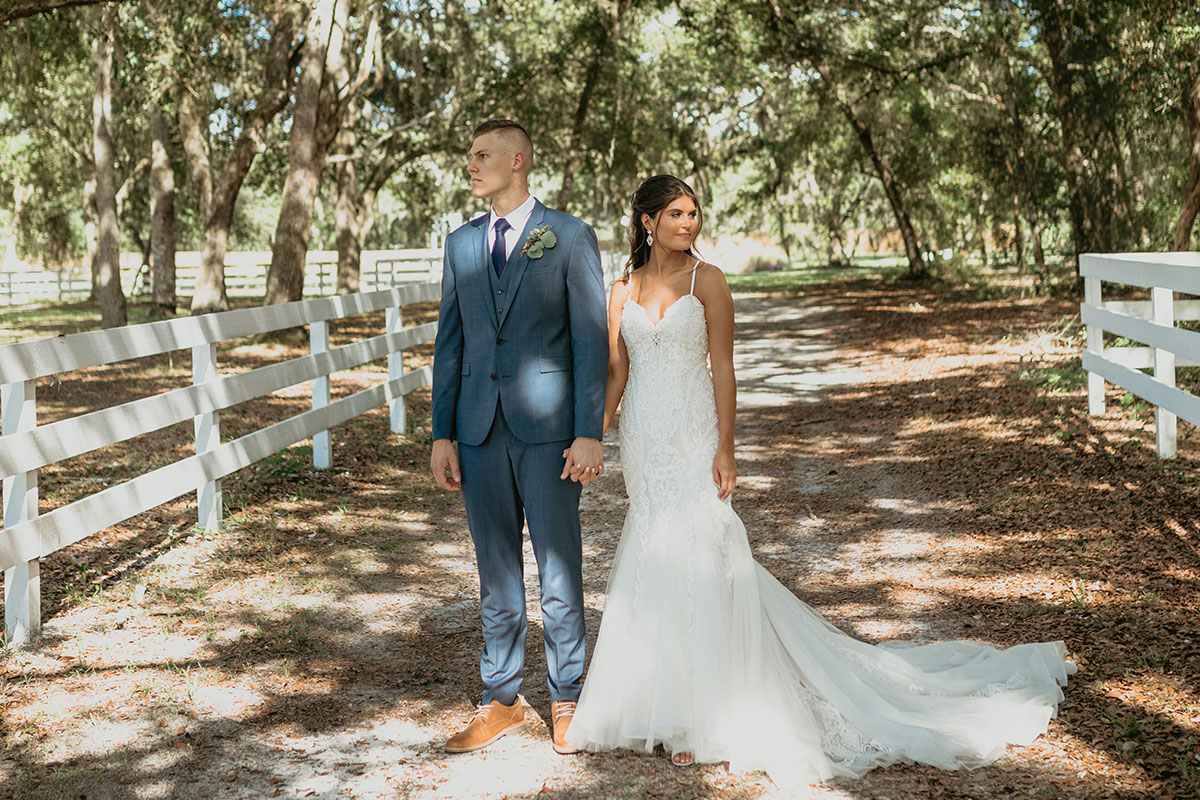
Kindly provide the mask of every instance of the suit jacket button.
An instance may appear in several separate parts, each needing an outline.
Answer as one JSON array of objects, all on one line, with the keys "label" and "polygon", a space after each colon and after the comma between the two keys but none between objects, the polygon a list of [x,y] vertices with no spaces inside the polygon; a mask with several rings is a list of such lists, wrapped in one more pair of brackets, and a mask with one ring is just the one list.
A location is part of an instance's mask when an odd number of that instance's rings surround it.
[{"label": "suit jacket button", "polygon": [[496,373],[493,373],[489,375],[491,380],[496,380],[498,376],[497,375]]},{"label": "suit jacket button", "polygon": [[502,308],[497,308],[497,314],[502,314],[504,313],[504,309]]},{"label": "suit jacket button", "polygon": [[502,289],[498,289],[496,293],[498,294],[496,295],[501,295],[503,294],[503,290]]},{"label": "suit jacket button", "polygon": [[498,337],[496,340],[497,345],[501,345],[506,341],[502,338]]}]

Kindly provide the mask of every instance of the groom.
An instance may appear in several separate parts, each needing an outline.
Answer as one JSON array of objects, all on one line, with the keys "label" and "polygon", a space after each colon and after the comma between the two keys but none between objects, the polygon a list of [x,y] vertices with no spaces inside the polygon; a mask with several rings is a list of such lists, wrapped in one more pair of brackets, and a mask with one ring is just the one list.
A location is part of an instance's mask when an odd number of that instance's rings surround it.
[{"label": "groom", "polygon": [[526,521],[538,566],[555,751],[576,752],[564,739],[581,689],[585,655],[579,504],[581,487],[603,472],[601,444],[608,352],[603,280],[595,234],[587,224],[565,213],[547,208],[529,194],[528,177],[533,157],[532,141],[523,127],[509,120],[490,120],[474,130],[467,169],[473,196],[491,200],[491,211],[458,228],[446,238],[439,323],[434,355],[431,469],[441,488],[462,491],[479,572],[484,646],[480,662],[484,698],[466,727],[444,744],[449,753],[476,751],[524,725],[524,710],[518,693],[523,677],[527,603],[523,578],[522,529]]}]

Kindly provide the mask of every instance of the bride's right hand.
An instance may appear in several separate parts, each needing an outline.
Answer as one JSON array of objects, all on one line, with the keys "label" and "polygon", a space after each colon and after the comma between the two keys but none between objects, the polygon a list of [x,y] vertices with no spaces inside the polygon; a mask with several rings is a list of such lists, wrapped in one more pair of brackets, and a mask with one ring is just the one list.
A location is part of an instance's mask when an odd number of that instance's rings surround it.
[{"label": "bride's right hand", "polygon": [[718,499],[727,500],[732,494],[736,485],[737,469],[733,453],[720,449],[713,460],[712,472],[714,482],[718,488]]}]

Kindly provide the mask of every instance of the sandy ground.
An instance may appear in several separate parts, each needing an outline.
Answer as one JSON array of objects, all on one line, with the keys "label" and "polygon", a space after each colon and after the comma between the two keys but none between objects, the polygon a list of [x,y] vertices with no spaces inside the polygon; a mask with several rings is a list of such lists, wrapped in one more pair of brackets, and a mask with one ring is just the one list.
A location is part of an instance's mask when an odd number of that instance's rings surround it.
[{"label": "sandy ground", "polygon": [[[554,755],[550,746],[536,566],[526,547],[529,630],[526,687],[529,729],[477,754],[446,756],[439,745],[468,718],[478,695],[478,601],[472,552],[459,499],[430,490],[422,473],[429,432],[416,424],[409,443],[371,451],[384,419],[377,413],[368,433],[347,432],[345,450],[363,463],[313,480],[275,481],[270,507],[249,504],[218,534],[161,534],[134,567],[99,585],[94,596],[59,604],[36,647],[4,656],[2,691],[4,735],[0,796],[28,798],[700,798],[789,797],[761,774],[733,774],[723,765],[675,769],[659,754]],[[933,326],[920,299],[894,298],[863,286],[855,292],[831,290],[804,297],[738,297],[739,489],[733,504],[746,522],[757,559],[841,628],[866,639],[964,637],[1006,643],[1065,637],[1083,666],[1047,736],[979,771],[950,773],[907,765],[881,770],[860,781],[813,786],[798,796],[828,799],[1188,797],[1199,711],[1194,688],[1176,678],[1196,658],[1193,647],[1119,679],[1088,668],[1099,652],[1071,626],[1110,631],[1121,625],[1087,617],[1109,590],[1082,566],[1060,571],[1054,555],[1027,543],[1033,529],[1075,530],[1050,519],[1062,508],[1019,504],[1037,493],[1034,468],[1004,469],[1008,443],[1028,441],[1037,424],[1022,407],[1004,419],[993,409],[960,410],[961,398],[1032,358],[1056,364],[1074,345],[1044,333],[1062,307],[1006,309],[1008,329],[976,328],[970,307]],[[608,476],[585,491],[583,511],[588,636],[595,637],[604,604],[603,590],[625,511],[617,451],[607,442]],[[1144,692],[1147,680],[1163,690],[1158,717],[1175,720],[1181,762],[1161,768],[1138,760],[1151,744],[1121,733],[1124,716],[1096,733],[1085,699],[1100,703],[1124,690]],[[1116,419],[1094,434],[1109,442],[1146,439],[1128,420]],[[1004,479],[989,484],[970,460],[990,448]],[[1195,581],[1195,563],[1180,559],[1181,582]],[[1081,604],[1064,575],[1085,579]],[[880,338],[899,317],[908,325],[887,341]],[[1011,560],[1024,548],[1037,552],[1033,565]],[[1052,396],[1034,411],[1053,413],[1061,399]],[[977,437],[970,432],[980,418],[990,427]],[[1185,531],[1196,531],[1194,518],[1177,518]],[[1155,589],[1168,602],[1174,588]]]}]

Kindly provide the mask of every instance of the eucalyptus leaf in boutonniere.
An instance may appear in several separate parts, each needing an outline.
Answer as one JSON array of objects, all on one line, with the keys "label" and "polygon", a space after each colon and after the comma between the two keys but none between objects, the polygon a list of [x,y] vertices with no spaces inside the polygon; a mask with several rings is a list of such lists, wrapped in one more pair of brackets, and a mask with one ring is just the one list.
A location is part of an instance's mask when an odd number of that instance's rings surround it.
[{"label": "eucalyptus leaf in boutonniere", "polygon": [[532,259],[539,259],[543,256],[544,250],[552,248],[557,244],[557,238],[549,225],[545,225],[530,232],[520,255],[527,255]]}]

